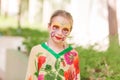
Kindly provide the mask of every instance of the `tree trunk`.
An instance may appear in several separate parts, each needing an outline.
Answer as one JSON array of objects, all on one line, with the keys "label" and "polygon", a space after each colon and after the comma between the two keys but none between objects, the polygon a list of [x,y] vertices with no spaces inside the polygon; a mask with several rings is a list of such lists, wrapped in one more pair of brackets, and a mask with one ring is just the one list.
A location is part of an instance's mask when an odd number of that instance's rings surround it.
[{"label": "tree trunk", "polygon": [[7,18],[8,16],[8,12],[9,6],[8,7],[9,3],[9,2],[10,1],[6,0],[5,4],[6,2],[5,6],[6,4],[6,9],[4,13],[4,17]]},{"label": "tree trunk", "polygon": [[19,0],[19,9],[17,17],[18,15],[18,32],[21,33],[21,12],[22,4],[22,0]]},{"label": "tree trunk", "polygon": [[[115,48],[119,46],[118,30],[117,18],[116,9],[116,0],[108,0],[108,17],[109,31],[109,48],[112,48],[110,47]],[[111,1],[111,2],[110,3],[110,1]]]}]

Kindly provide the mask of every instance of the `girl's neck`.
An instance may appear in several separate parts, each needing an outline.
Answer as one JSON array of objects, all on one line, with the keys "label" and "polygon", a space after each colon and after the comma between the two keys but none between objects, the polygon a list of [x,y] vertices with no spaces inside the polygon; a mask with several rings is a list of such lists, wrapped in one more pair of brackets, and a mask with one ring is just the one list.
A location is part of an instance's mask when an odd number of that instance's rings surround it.
[{"label": "girl's neck", "polygon": [[58,43],[56,43],[50,39],[47,41],[47,45],[56,52],[59,52],[63,50],[63,48],[64,50],[66,46],[64,42]]}]

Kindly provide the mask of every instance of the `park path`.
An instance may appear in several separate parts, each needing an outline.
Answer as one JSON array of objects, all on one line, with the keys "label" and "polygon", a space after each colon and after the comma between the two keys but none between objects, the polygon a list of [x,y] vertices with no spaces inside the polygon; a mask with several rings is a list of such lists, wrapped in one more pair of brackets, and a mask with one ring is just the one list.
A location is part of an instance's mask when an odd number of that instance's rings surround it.
[{"label": "park path", "polygon": [[5,69],[6,65],[5,67],[6,63],[6,53],[7,49],[18,49],[19,46],[23,48],[25,47],[22,45],[23,38],[22,37],[18,37],[4,36],[0,36],[0,80],[4,80],[5,76]]}]

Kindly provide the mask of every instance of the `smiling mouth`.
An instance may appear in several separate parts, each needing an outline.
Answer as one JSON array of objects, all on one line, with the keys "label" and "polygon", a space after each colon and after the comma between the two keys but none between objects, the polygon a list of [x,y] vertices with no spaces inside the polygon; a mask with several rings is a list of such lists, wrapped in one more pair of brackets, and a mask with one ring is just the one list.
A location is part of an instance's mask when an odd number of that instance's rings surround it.
[{"label": "smiling mouth", "polygon": [[58,40],[61,40],[63,38],[56,36],[54,37]]}]

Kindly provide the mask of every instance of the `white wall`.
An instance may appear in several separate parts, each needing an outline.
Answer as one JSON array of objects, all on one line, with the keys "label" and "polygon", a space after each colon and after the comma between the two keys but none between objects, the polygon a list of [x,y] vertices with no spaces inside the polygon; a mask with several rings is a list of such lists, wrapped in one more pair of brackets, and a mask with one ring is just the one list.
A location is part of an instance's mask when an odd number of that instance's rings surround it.
[{"label": "white wall", "polygon": [[28,57],[24,54],[16,50],[7,50],[7,56],[6,60],[7,58],[6,63],[6,69],[5,76],[5,80],[25,80],[25,78],[27,67]]}]

